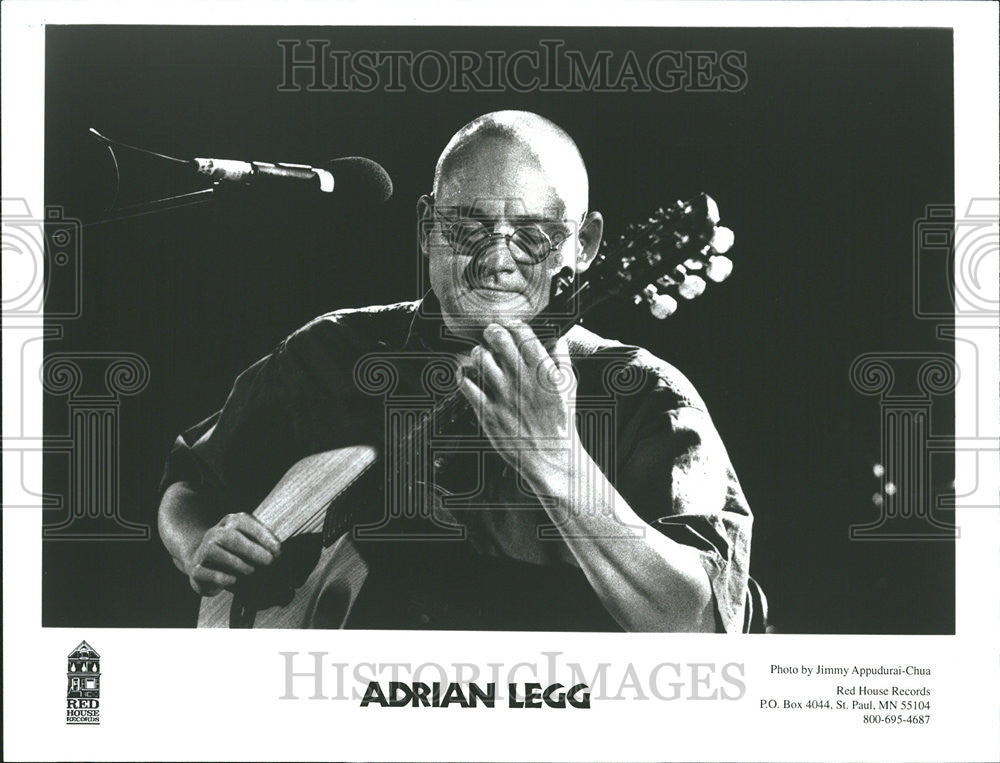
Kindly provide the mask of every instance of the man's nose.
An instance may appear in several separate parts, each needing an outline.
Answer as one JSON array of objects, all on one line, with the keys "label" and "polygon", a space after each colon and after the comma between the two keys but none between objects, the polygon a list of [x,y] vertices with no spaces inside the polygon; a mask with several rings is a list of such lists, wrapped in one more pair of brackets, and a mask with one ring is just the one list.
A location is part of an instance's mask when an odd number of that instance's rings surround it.
[{"label": "man's nose", "polygon": [[463,273],[464,280],[471,288],[480,288],[495,282],[498,276],[515,273],[519,270],[517,264],[508,248],[508,238],[494,231],[489,238],[480,243]]},{"label": "man's nose", "polygon": [[491,231],[489,236],[482,244],[474,254],[475,267],[482,272],[512,272],[517,270],[517,264],[510,249],[510,231],[506,231],[505,227],[495,226]]}]

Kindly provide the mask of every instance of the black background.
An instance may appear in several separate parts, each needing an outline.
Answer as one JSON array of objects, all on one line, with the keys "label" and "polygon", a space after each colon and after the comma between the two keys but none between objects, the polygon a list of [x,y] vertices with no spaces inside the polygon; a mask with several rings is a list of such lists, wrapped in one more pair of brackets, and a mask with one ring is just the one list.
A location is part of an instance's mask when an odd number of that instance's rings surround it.
[{"label": "black background", "polygon": [[[65,338],[47,344],[46,352],[112,350],[140,353],[152,367],[149,386],[121,406],[121,516],[154,528],[150,542],[45,542],[42,623],[52,626],[189,626],[196,618],[197,600],[155,536],[157,482],[175,434],[220,407],[235,376],[305,321],[331,309],[416,298],[422,262],[415,248],[414,203],[430,186],[435,159],[455,129],[481,113],[502,108],[534,110],[570,131],[591,172],[591,208],[602,210],[611,234],[665,202],[704,190],[713,195],[737,237],[734,277],[662,324],[626,303],[604,307],[586,323],[599,333],[642,345],[681,368],[705,397],[755,514],[752,571],[770,596],[772,622],[780,632],[947,633],[954,629],[954,544],[949,542],[851,542],[848,527],[878,518],[871,500],[880,434],[879,403],[852,390],[847,369],[860,353],[887,350],[952,351],[912,309],[912,229],[928,203],[950,203],[953,193],[952,39],[950,30],[492,29],[47,27],[45,198],[87,218],[109,185],[93,168],[87,128],[180,157],[204,156],[312,163],[343,154],[370,156],[390,170],[396,193],[383,207],[316,210],[212,204],[84,228],[83,318],[65,323]],[[558,38],[590,57],[598,50],[635,51],[641,62],[659,50],[747,50],[748,85],[738,93],[421,93],[277,92],[283,74],[279,38],[331,39],[331,48],[387,50],[535,50],[541,38]],[[122,203],[178,190],[183,182],[168,164],[122,164]],[[65,398],[46,400],[46,432],[65,433]],[[49,459],[45,489],[65,492],[66,463]],[[935,428],[950,432],[952,407],[947,397],[935,406]],[[939,490],[950,480],[947,465],[934,477]]]}]

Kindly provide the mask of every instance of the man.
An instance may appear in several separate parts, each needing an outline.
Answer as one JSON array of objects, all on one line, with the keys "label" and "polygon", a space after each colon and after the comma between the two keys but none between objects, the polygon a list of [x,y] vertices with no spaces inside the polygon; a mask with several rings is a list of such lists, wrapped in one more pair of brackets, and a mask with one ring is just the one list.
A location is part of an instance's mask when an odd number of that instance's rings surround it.
[{"label": "man", "polygon": [[[720,438],[695,390],[677,370],[641,349],[603,339],[578,326],[543,344],[527,323],[547,305],[550,279],[564,267],[582,268],[596,255],[604,227],[600,213],[588,211],[588,177],[576,145],[561,128],[532,113],[508,111],[485,114],[459,130],[437,161],[432,194],[419,199],[420,248],[427,257],[432,291],[421,302],[331,313],[312,321],[239,377],[222,411],[180,436],[168,462],[158,523],[164,543],[196,592],[209,597],[275,561],[283,550],[275,535],[250,513],[288,467],[309,454],[358,441],[375,441],[385,451],[386,407],[359,388],[353,372],[363,359],[381,351],[399,360],[400,385],[418,391],[425,378],[420,362],[445,352],[461,365],[457,382],[489,444],[461,466],[432,476],[452,493],[473,496],[463,505],[435,498],[434,523],[461,528],[460,539],[346,540],[365,564],[365,584],[320,603],[313,624],[354,627],[694,631],[742,631],[751,619],[748,577],[751,515]],[[606,401],[604,423],[582,438],[577,399]],[[635,384],[609,384],[613,364]],[[472,474],[472,481],[457,489],[443,483]]]}]

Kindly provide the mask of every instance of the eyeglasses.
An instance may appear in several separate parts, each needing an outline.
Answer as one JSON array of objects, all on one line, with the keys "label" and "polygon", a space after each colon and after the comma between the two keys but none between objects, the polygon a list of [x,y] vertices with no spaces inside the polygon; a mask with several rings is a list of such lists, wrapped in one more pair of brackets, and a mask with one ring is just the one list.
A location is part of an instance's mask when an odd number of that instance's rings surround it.
[{"label": "eyeglasses", "polygon": [[499,232],[485,220],[471,218],[449,219],[432,207],[435,216],[442,225],[442,233],[451,248],[458,254],[475,255],[496,238],[502,238],[513,259],[520,264],[540,264],[563,245],[569,237],[566,233],[558,233],[551,237],[537,223],[523,224],[510,233]]}]

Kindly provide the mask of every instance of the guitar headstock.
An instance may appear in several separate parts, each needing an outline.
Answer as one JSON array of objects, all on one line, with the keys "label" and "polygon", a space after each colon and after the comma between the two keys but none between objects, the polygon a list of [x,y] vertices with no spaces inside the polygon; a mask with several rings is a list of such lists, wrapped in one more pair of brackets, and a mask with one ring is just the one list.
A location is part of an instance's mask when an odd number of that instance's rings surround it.
[{"label": "guitar headstock", "polygon": [[664,319],[677,310],[680,301],[693,300],[702,294],[710,283],[723,282],[730,274],[734,265],[726,254],[734,244],[734,233],[729,229],[719,225],[718,207],[712,198],[702,193],[687,202],[678,201],[668,207],[658,209],[646,222],[629,226],[616,241],[606,243],[589,267],[578,276],[571,290],[577,296],[585,295],[590,305],[614,295],[630,296],[636,304],[646,303],[654,317]]}]

